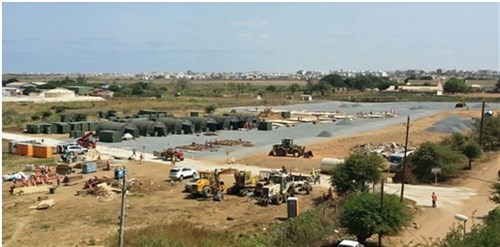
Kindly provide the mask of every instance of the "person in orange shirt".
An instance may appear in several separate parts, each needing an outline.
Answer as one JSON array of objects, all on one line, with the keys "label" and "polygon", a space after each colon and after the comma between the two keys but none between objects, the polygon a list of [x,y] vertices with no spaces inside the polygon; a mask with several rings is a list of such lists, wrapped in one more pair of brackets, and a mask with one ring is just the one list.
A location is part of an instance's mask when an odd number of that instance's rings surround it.
[{"label": "person in orange shirt", "polygon": [[435,208],[436,206],[437,199],[437,195],[433,192],[432,193],[432,197],[431,195],[432,201],[432,207]]}]

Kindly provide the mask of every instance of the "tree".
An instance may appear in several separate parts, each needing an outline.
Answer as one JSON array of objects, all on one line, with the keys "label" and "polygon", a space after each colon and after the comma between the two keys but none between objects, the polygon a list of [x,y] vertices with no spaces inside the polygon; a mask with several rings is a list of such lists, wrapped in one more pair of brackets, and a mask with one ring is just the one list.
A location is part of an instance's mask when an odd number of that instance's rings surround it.
[{"label": "tree", "polygon": [[205,112],[206,113],[211,113],[215,112],[216,108],[216,106],[212,104],[205,106],[204,110]]},{"label": "tree", "polygon": [[499,92],[500,92],[500,79],[498,79],[496,85],[496,91]]},{"label": "tree", "polygon": [[454,227],[445,237],[425,246],[430,247],[460,247],[483,246],[498,246],[500,242],[500,234],[497,233],[500,231],[500,207],[497,207],[489,212],[485,220],[485,225],[474,225],[471,230],[467,232],[464,237],[463,226]]},{"label": "tree", "polygon": [[472,161],[477,158],[480,157],[482,151],[480,146],[478,143],[474,142],[470,142],[465,145],[464,145],[462,149],[462,153],[468,158],[469,165],[468,170],[472,169]]},{"label": "tree", "polygon": [[334,167],[330,182],[340,196],[352,191],[368,191],[368,183],[372,183],[380,181],[381,177],[381,167],[383,163],[383,159],[375,154],[353,154],[346,159],[344,163],[339,164]]},{"label": "tree", "polygon": [[320,92],[322,96],[329,95],[331,93],[332,89],[332,87],[330,83],[324,81],[320,81],[315,85],[315,89]]},{"label": "tree", "polygon": [[277,91],[277,87],[273,85],[268,85],[270,86],[267,86],[265,90],[269,92],[275,93]]},{"label": "tree", "polygon": [[313,94],[311,93],[315,90],[315,86],[314,79],[312,78],[308,78],[306,81],[306,90],[307,94]]},{"label": "tree", "polygon": [[347,232],[350,234],[355,235],[360,243],[365,243],[366,239],[376,233],[379,233],[385,235],[395,235],[402,231],[404,227],[408,225],[412,218],[412,213],[405,203],[401,203],[398,196],[390,194],[385,194],[383,200],[383,206],[380,205],[380,195],[366,192],[351,196],[342,209],[342,213],[340,219],[342,226],[347,228]]},{"label": "tree", "polygon": [[490,195],[490,200],[496,203],[496,204],[500,204],[500,183],[498,182],[492,185],[493,192],[491,196]]},{"label": "tree", "polygon": [[466,85],[465,80],[453,77],[452,76],[443,86],[443,88],[445,92],[454,93],[459,93],[468,92],[466,91],[470,88]]},{"label": "tree", "polygon": [[24,95],[29,95],[30,93],[34,93],[38,92],[37,88],[33,86],[32,86],[25,88],[22,93]]},{"label": "tree", "polygon": [[453,133],[450,137],[446,138],[442,143],[444,145],[449,145],[453,150],[458,151],[462,150],[468,140],[467,136],[466,136],[461,133]]},{"label": "tree", "polygon": [[76,78],[76,82],[79,84],[85,84],[88,80],[88,78],[84,75],[80,75]]},{"label": "tree", "polygon": [[292,83],[294,84],[291,84],[288,88],[289,91],[293,94],[300,89],[300,85],[296,83]]},{"label": "tree", "polygon": [[18,79],[16,78],[9,78],[11,79],[3,80],[2,81],[2,86],[4,87],[9,83],[14,82],[18,82]]},{"label": "tree", "polygon": [[134,95],[139,95],[143,93],[144,93],[144,89],[139,85],[135,85],[132,89],[132,90],[131,94]]},{"label": "tree", "polygon": [[426,142],[421,144],[419,148],[412,154],[408,158],[408,164],[411,170],[419,182],[426,183],[432,183],[434,180],[434,176],[431,172],[431,168],[441,168],[442,170],[439,176],[441,181],[445,181],[450,178],[457,177],[461,171],[463,162],[465,157],[459,152],[452,150],[451,147],[435,144],[430,142]]},{"label": "tree", "polygon": [[[482,146],[484,150],[496,151],[500,149],[500,115],[499,115],[489,117],[485,116],[483,122],[483,135]],[[473,130],[474,136],[478,140],[481,127],[480,129],[480,120],[477,120]]]},{"label": "tree", "polygon": [[341,76],[337,74],[330,74],[320,79],[320,82],[327,82],[332,85],[331,86],[335,88],[339,88],[348,87],[348,85],[346,84]]},{"label": "tree", "polygon": [[176,83],[176,88],[177,86],[178,90],[183,91],[188,87],[189,80],[186,78],[182,78],[178,79]]}]

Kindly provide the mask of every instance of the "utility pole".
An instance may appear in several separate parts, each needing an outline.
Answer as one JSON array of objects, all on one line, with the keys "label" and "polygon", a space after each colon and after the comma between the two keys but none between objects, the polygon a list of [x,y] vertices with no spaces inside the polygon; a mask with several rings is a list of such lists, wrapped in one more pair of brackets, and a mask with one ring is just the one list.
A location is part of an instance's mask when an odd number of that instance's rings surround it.
[{"label": "utility pole", "polygon": [[482,149],[482,144],[483,128],[484,113],[485,109],[485,102],[483,99],[482,106],[481,114],[480,127],[479,140],[479,144],[481,147]]},{"label": "utility pole", "polygon": [[[383,205],[384,189],[384,185],[385,175],[381,182],[381,187],[380,204],[380,211],[382,214],[383,210]],[[378,247],[381,247],[382,245],[382,235],[379,231],[378,236]]]},{"label": "utility pole", "polygon": [[122,247],[124,246],[124,237],[125,217],[125,201],[127,188],[126,179],[126,175],[124,171],[123,176],[123,181],[121,199],[121,210],[119,220],[120,218],[119,227],[119,246]]},{"label": "utility pole", "polygon": [[403,202],[404,188],[406,173],[406,162],[408,147],[408,142],[410,123],[410,116],[407,117],[406,132],[405,149],[404,153],[403,162],[403,175],[402,179],[401,192],[400,201]]}]

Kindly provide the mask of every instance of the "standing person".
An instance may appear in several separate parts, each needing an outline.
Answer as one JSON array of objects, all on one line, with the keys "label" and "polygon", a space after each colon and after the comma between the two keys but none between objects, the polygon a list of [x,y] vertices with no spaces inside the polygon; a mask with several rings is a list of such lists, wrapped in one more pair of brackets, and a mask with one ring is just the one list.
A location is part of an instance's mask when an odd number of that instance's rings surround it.
[{"label": "standing person", "polygon": [[56,174],[56,178],[57,186],[59,186],[61,181],[60,179],[60,175],[58,174]]},{"label": "standing person", "polygon": [[143,164],[144,157],[144,153],[141,153],[140,156],[140,164]]},{"label": "standing person", "polygon": [[432,197],[431,195],[432,201],[432,207],[435,208],[436,206],[437,199],[437,195],[433,192],[432,193]]},{"label": "standing person", "polygon": [[171,166],[175,167],[177,159],[178,158],[174,155],[172,155],[171,161],[172,159]]},{"label": "standing person", "polygon": [[133,153],[132,154],[130,157],[131,158],[135,158],[136,156],[136,149],[135,146],[132,150]]}]

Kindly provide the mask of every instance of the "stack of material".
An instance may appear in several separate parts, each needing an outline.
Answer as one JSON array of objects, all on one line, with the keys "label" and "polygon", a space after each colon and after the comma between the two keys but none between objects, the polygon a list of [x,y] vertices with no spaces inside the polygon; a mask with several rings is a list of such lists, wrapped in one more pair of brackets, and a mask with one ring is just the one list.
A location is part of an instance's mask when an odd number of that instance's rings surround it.
[{"label": "stack of material", "polygon": [[[375,153],[380,155],[384,157],[388,157],[391,154],[398,152],[404,152],[405,147],[401,144],[393,143],[385,143],[379,144],[365,143],[367,144],[362,144],[354,146],[353,151],[356,153],[367,154],[371,153]],[[413,148],[409,148],[410,151]]]},{"label": "stack of material", "polygon": [[212,142],[212,144],[226,146],[233,146],[238,145],[249,146],[253,146],[253,144],[252,143],[248,141],[244,141],[240,139],[241,140],[232,140],[226,139],[224,140],[217,140],[219,141]]},{"label": "stack of material", "polygon": [[121,193],[121,190],[110,186],[105,183],[101,183],[97,185],[95,189],[90,192],[90,193],[94,195],[101,201],[109,201],[117,197],[118,193]]},{"label": "stack of material", "polygon": [[48,200],[44,200],[40,202],[37,206],[35,206],[37,210],[48,209],[46,208],[52,207],[55,203],[56,202],[52,199],[46,199]]}]

